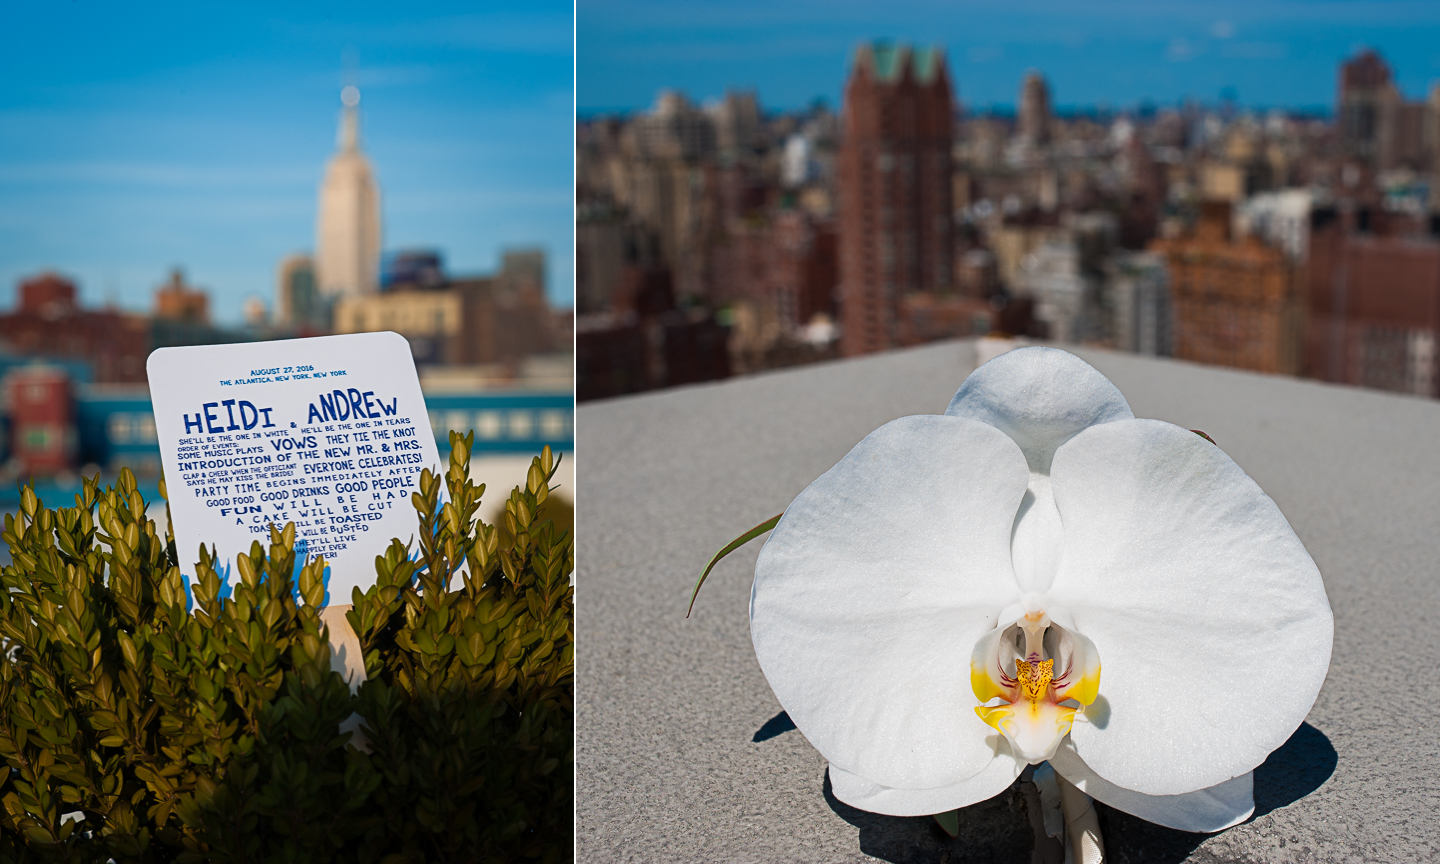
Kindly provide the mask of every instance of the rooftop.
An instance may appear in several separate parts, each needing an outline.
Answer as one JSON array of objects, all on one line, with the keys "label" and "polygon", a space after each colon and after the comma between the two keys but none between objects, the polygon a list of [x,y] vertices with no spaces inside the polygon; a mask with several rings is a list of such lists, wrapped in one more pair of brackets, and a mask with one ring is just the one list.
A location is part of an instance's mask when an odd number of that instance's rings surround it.
[{"label": "rooftop", "polygon": [[857,53],[859,62],[869,62],[872,73],[879,82],[890,84],[897,83],[903,76],[906,65],[910,65],[913,78],[917,83],[928,84],[934,79],[941,62],[940,49],[934,46],[917,46],[880,40],[862,45]]},{"label": "rooftop", "polygon": [[[577,822],[579,861],[699,860],[813,862],[884,860],[898,862],[1028,860],[1030,834],[1014,790],[962,812],[962,837],[949,842],[928,821],[865,814],[836,801],[825,782],[825,761],[787,721],[757,666],[749,635],[747,607],[758,540],[718,565],[688,620],[683,617],[692,583],[707,558],[742,531],[775,514],[870,431],[901,415],[941,412],[974,364],[973,343],[951,343],[584,405],[577,412],[580,485],[585,492],[577,554]],[[1440,760],[1433,742],[1440,740],[1440,653],[1436,542],[1440,530],[1440,402],[1094,350],[1076,350],[1123,391],[1136,414],[1205,431],[1274,498],[1320,567],[1335,615],[1335,645],[1329,676],[1305,725],[1255,773],[1256,817],[1217,836],[1164,830],[1100,806],[1110,862],[1418,861],[1440,858]]]}]

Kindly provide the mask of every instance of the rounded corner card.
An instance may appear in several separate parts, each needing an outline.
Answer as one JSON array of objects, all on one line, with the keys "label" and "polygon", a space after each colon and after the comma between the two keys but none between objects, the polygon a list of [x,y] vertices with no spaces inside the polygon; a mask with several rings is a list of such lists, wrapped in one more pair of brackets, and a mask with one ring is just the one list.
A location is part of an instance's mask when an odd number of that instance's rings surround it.
[{"label": "rounded corner card", "polygon": [[255,540],[267,545],[270,525],[296,524],[296,550],[300,560],[323,555],[327,563],[326,602],[348,603],[353,588],[367,589],[375,580],[374,561],[395,537],[410,543],[420,525],[411,501],[423,469],[442,470],[414,363],[404,338],[384,332],[274,341],[158,349],[150,355],[147,367],[173,527],[182,570],[191,581],[200,545],[215,546],[222,577]]}]

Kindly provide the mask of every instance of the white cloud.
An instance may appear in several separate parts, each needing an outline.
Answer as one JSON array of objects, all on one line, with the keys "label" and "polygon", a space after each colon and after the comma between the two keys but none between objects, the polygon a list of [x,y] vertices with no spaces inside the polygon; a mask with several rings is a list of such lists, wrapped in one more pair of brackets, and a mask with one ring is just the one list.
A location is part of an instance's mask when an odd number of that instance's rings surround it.
[{"label": "white cloud", "polygon": [[1190,60],[1202,53],[1199,47],[1183,37],[1177,37],[1172,39],[1167,49],[1167,58],[1172,61],[1181,62]]}]

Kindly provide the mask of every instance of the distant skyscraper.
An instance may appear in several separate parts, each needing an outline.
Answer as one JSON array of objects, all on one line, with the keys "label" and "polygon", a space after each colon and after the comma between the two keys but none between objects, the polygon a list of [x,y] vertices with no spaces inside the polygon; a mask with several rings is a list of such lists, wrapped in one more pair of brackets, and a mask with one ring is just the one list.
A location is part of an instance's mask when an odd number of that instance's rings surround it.
[{"label": "distant skyscraper", "polygon": [[307,255],[297,254],[286,258],[281,262],[278,273],[275,308],[276,323],[297,328],[325,329],[329,327],[328,303],[317,293],[313,258]]},{"label": "distant skyscraper", "polygon": [[320,191],[317,232],[316,281],[321,295],[358,296],[376,292],[378,287],[381,230],[378,191],[371,165],[359,148],[358,116],[359,90],[348,85],[342,92],[343,107],[338,140],[338,151],[329,162]]},{"label": "distant skyscraper", "polygon": [[680,92],[662,89],[651,112],[635,120],[634,131],[639,152],[646,158],[694,161],[712,155],[715,149],[715,127],[713,122]]},{"label": "distant skyscraper", "polygon": [[1048,86],[1044,78],[1037,72],[1032,71],[1027,74],[1021,88],[1018,123],[1020,136],[1030,144],[1042,144],[1048,142],[1051,107]]},{"label": "distant skyscraper", "polygon": [[722,101],[706,108],[714,124],[717,150],[722,154],[731,158],[743,158],[754,155],[754,149],[762,139],[763,117],[755,91],[741,92],[733,91],[728,92]]},{"label": "distant skyscraper", "polygon": [[1346,155],[1372,161],[1379,157],[1393,131],[1393,114],[1400,97],[1392,82],[1391,71],[1382,58],[1372,50],[1367,50],[1341,66],[1337,110],[1341,143]]},{"label": "distant skyscraper", "polygon": [[853,355],[885,350],[901,344],[899,304],[907,294],[950,289],[952,260],[951,156],[953,103],[944,57],[940,49],[878,43],[859,47],[845,92],[844,129],[838,160],[839,185],[841,353]]}]

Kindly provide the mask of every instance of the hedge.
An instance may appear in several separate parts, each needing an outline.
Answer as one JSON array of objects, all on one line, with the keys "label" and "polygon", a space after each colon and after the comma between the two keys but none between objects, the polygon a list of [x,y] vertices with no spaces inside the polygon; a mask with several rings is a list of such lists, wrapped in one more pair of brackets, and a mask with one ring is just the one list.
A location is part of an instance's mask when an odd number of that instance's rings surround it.
[{"label": "hedge", "polygon": [[13,558],[0,575],[0,756],[10,768],[0,783],[0,862],[397,862],[557,861],[571,857],[573,780],[573,537],[540,514],[557,466],[547,447],[505,503],[504,534],[475,517],[484,488],[469,481],[470,437],[452,433],[450,463],[443,477],[426,470],[412,499],[420,520],[416,541],[395,540],[376,561],[376,583],[365,592],[355,590],[347,617],[361,645],[367,679],[356,691],[332,667],[328,634],[317,608],[324,595],[324,560],[296,561],[294,524],[271,529],[268,549],[257,543],[236,561],[237,584],[223,587],[213,555],[201,548],[191,600],[171,533],[160,534],[128,469],[111,488],[87,479],[72,508],[49,509],[26,487],[19,514],[5,516],[3,538]]}]

